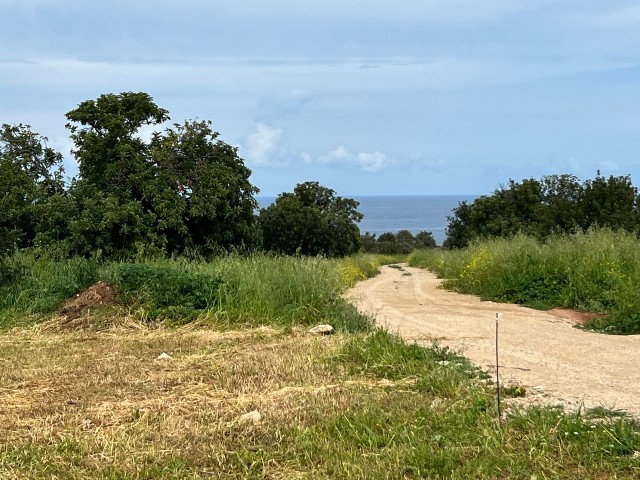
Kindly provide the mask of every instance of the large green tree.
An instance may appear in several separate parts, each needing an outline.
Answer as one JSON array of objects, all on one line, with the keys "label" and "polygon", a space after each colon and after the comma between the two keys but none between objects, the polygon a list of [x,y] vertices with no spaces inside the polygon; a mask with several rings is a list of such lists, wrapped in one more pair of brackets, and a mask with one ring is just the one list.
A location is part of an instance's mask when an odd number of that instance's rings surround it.
[{"label": "large green tree", "polygon": [[317,182],[307,182],[297,185],[292,193],[281,193],[274,203],[260,211],[259,220],[265,249],[287,254],[317,255],[321,254],[333,257],[344,256],[356,252],[360,249],[362,242],[357,224],[362,218],[362,214],[356,210],[360,203],[352,199],[337,196],[334,190],[322,186]]},{"label": "large green tree", "polygon": [[162,185],[153,187],[148,196],[158,195],[153,202],[163,222],[163,226],[170,234],[170,246],[175,250],[194,248],[207,252],[222,248],[257,246],[258,238],[255,211],[258,207],[254,196],[259,190],[250,183],[251,171],[238,155],[237,149],[219,139],[219,133],[212,130],[209,121],[186,121],[183,125],[176,124],[161,134],[155,134],[151,143],[151,156],[156,173],[155,178]]},{"label": "large green tree", "polygon": [[637,188],[633,186],[629,176],[612,176],[605,178],[598,172],[595,178],[585,183],[582,201],[582,209],[584,213],[584,227],[601,226],[631,231],[637,228],[639,219],[638,210],[639,205]]},{"label": "large green tree", "polygon": [[169,119],[167,111],[157,106],[147,93],[126,92],[119,94],[107,94],[82,103],[67,114],[71,135],[76,147],[74,151],[79,164],[79,177],[70,190],[74,202],[68,242],[71,252],[85,254],[99,249],[109,256],[125,256],[142,252],[161,253],[182,253],[193,250],[206,253],[255,243],[255,201],[253,196],[258,190],[249,183],[250,172],[234,148],[221,141],[206,121],[186,122],[167,129],[162,133],[154,133],[149,143],[140,138],[140,129],[145,125],[156,126]]}]

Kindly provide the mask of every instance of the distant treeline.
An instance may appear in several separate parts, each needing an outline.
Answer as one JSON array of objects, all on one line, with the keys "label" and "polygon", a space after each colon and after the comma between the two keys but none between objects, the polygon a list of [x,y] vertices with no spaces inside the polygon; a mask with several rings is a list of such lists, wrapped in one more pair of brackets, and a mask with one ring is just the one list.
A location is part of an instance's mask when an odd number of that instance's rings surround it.
[{"label": "distant treeline", "polygon": [[[209,121],[189,120],[153,133],[149,141],[139,135],[141,127],[161,125],[169,119],[168,111],[156,105],[148,94],[127,92],[119,94],[104,94],[95,100],[86,100],[66,114],[74,155],[80,174],[67,185],[63,178],[62,155],[47,146],[47,139],[23,124],[0,126],[0,260],[19,249],[30,249],[64,257],[91,256],[119,259],[147,257],[206,256],[229,251],[270,251],[285,254],[343,256],[361,251],[389,254],[436,247],[431,231],[413,235],[410,231],[361,236],[357,223],[362,219],[357,200],[336,196],[336,192],[313,181],[298,184],[292,192],[281,193],[273,204],[259,211],[255,196],[259,191],[250,181],[251,172],[235,148],[221,140]],[[594,226],[637,232],[640,222],[638,193],[628,176],[605,178],[598,173],[595,179],[582,182],[572,175],[556,175],[510,183],[470,203],[462,202],[450,216],[444,248],[462,248],[476,237],[510,237],[521,232],[541,239],[555,233],[585,231]]]},{"label": "distant treeline", "polygon": [[376,253],[388,255],[391,254],[407,254],[417,249],[427,249],[436,247],[436,242],[431,232],[426,231],[422,231],[414,235],[409,230],[401,230],[395,234],[391,232],[384,233],[377,237],[374,234],[367,232],[362,236],[363,246],[363,250],[368,253]]},{"label": "distant treeline", "polygon": [[447,236],[443,246],[447,248],[465,248],[473,238],[509,237],[522,233],[543,239],[553,234],[584,232],[596,226],[636,233],[640,228],[640,199],[637,188],[632,185],[630,176],[611,176],[606,178],[598,172],[594,179],[583,181],[572,175],[548,175],[539,180],[530,178],[519,182],[511,180],[506,185],[496,189],[492,195],[480,197],[471,203],[461,202],[448,219]]}]

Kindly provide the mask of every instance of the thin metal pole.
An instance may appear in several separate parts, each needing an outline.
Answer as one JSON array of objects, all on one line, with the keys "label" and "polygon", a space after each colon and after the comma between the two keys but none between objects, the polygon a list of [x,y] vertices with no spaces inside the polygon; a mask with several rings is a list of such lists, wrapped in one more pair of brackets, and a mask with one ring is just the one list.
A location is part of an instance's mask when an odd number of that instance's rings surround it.
[{"label": "thin metal pole", "polygon": [[502,423],[501,400],[500,392],[499,369],[499,334],[498,336],[499,328],[499,318],[502,314],[498,311],[496,314],[496,328],[495,332],[496,354],[496,383],[497,403],[498,417],[499,423]]}]

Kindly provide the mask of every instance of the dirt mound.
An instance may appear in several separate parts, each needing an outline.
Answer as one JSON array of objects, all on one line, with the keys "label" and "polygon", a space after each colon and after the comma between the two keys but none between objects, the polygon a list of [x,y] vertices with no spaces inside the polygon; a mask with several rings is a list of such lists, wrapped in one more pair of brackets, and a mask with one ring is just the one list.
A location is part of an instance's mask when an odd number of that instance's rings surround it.
[{"label": "dirt mound", "polygon": [[100,281],[78,294],[73,298],[67,301],[61,309],[60,313],[65,316],[67,321],[71,321],[80,317],[93,308],[103,305],[108,305],[113,304],[113,288],[109,285]]}]

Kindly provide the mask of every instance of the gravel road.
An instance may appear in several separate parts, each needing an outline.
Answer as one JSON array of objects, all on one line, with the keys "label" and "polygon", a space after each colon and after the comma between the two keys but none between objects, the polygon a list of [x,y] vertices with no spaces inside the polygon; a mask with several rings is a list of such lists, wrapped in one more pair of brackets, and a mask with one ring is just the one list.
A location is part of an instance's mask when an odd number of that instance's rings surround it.
[{"label": "gravel road", "polygon": [[575,328],[572,312],[544,312],[514,305],[482,301],[478,297],[448,292],[438,287],[441,281],[428,271],[400,265],[400,268],[382,267],[380,275],[359,283],[346,294],[359,310],[374,317],[377,323],[409,340],[429,345],[435,340],[456,350],[482,369],[495,373],[495,322],[497,312],[501,312],[499,327],[499,350],[501,381],[522,385],[528,392],[525,402],[532,404],[561,404],[571,409],[583,406],[589,408],[601,406],[607,408],[625,411],[640,418],[640,336],[614,336],[588,332]]}]

